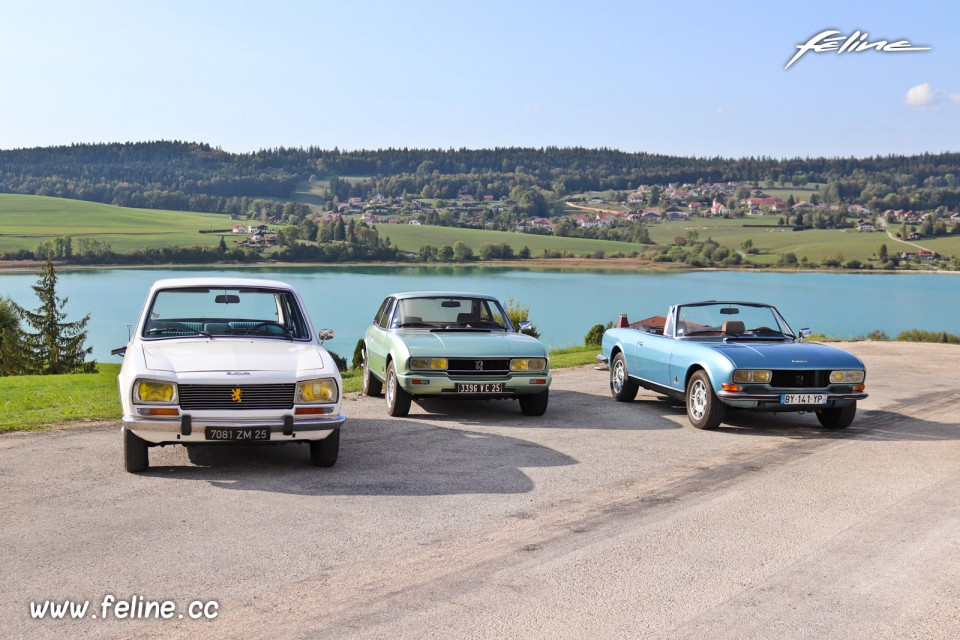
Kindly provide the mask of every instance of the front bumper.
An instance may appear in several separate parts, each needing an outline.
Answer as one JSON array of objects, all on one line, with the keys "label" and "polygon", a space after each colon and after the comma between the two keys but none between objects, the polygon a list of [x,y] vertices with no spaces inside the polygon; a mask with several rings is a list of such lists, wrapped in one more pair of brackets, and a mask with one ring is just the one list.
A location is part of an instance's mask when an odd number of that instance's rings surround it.
[{"label": "front bumper", "polygon": [[313,416],[306,418],[294,419],[291,415],[266,418],[231,419],[185,415],[170,419],[146,419],[141,417],[123,416],[122,421],[123,427],[147,442],[157,444],[176,443],[180,444],[195,443],[218,443],[231,441],[208,441],[205,436],[205,427],[226,428],[270,428],[270,440],[257,442],[268,443],[321,440],[342,427],[346,417],[342,414],[336,415]]},{"label": "front bumper", "polygon": [[[725,404],[731,407],[753,409],[763,411],[796,412],[805,411],[814,411],[845,406],[868,397],[867,392],[832,392],[824,390],[808,389],[798,389],[773,392],[756,393],[752,392],[733,392],[721,391],[717,392],[717,397]],[[826,395],[826,403],[820,404],[782,404],[782,398],[783,394],[791,394]]]},{"label": "front bumper", "polygon": [[[501,377],[464,377],[450,378],[450,376],[425,373],[407,373],[397,375],[398,384],[408,393],[414,396],[438,396],[442,395],[459,396],[473,395],[479,397],[506,398],[529,394],[541,393],[549,389],[553,377],[548,373],[513,375]],[[457,392],[457,384],[481,385],[499,383],[503,385],[503,392],[467,394]]]}]

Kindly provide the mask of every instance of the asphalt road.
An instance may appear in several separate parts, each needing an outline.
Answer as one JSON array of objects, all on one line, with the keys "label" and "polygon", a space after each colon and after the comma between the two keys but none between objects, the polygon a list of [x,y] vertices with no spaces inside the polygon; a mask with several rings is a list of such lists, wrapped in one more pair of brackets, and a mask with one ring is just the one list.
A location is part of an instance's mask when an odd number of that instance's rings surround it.
[{"label": "asphalt road", "polygon": [[[852,428],[825,433],[812,415],[739,415],[715,432],[688,427],[682,407],[643,392],[635,403],[618,404],[609,397],[606,373],[587,368],[558,371],[546,416],[525,419],[514,401],[416,404],[408,419],[388,419],[381,399],[350,397],[337,467],[311,468],[306,446],[152,449],[150,471],[136,476],[121,471],[119,426],[109,425],[0,436],[0,577],[0,637],[9,638],[118,637],[363,638],[960,638],[960,346],[854,343],[843,346],[866,360],[869,393]],[[100,604],[106,595],[176,603],[171,620],[102,619]],[[31,619],[30,604],[49,600],[92,601],[82,620]],[[191,620],[186,613],[190,601],[217,601],[215,620]]]}]

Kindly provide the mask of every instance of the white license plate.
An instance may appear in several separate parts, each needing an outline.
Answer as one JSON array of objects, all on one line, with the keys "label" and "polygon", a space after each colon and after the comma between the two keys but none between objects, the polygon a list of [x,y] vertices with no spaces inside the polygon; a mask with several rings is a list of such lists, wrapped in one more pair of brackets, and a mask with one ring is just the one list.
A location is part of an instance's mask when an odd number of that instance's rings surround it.
[{"label": "white license plate", "polygon": [[503,393],[503,383],[458,383],[456,386],[456,393]]},{"label": "white license plate", "polygon": [[804,405],[827,404],[827,394],[782,394],[781,399],[781,403],[785,405]]},{"label": "white license plate", "polygon": [[244,428],[221,428],[209,426],[205,428],[205,436],[206,440],[215,441],[270,441],[270,427]]}]

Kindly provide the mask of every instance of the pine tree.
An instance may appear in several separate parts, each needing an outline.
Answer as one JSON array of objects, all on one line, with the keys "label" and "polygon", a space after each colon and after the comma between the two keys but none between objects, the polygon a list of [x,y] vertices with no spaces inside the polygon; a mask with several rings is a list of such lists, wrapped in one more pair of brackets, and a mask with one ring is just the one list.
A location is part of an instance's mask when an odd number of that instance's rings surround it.
[{"label": "pine tree", "polygon": [[[7,364],[8,360],[16,360],[16,354],[18,353],[17,332],[20,328],[21,314],[19,309],[9,297],[0,297],[0,375],[10,375],[11,371]],[[3,349],[6,341],[8,349]],[[8,350],[10,355],[5,354]]]},{"label": "pine tree", "polygon": [[25,375],[38,374],[93,373],[97,371],[95,361],[84,360],[92,353],[92,347],[83,348],[86,338],[86,326],[90,318],[89,314],[74,322],[63,322],[66,315],[62,310],[67,302],[67,298],[58,298],[56,294],[57,277],[52,261],[48,260],[40,272],[40,279],[33,287],[42,305],[35,311],[31,312],[13,303],[25,323],[37,332],[32,333],[20,328],[6,334],[0,349],[4,373]]}]

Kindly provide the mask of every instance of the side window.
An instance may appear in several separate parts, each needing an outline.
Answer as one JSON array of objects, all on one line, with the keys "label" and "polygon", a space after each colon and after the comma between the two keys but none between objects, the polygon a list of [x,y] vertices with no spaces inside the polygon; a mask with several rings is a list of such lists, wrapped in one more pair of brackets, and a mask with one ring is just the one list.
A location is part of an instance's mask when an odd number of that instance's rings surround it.
[{"label": "side window", "polygon": [[381,322],[387,306],[390,301],[390,298],[386,298],[383,302],[374,317],[373,323],[377,325],[382,326]]},{"label": "side window", "polygon": [[375,324],[383,328],[386,328],[392,313],[394,298],[387,298],[383,303],[375,319]]}]

